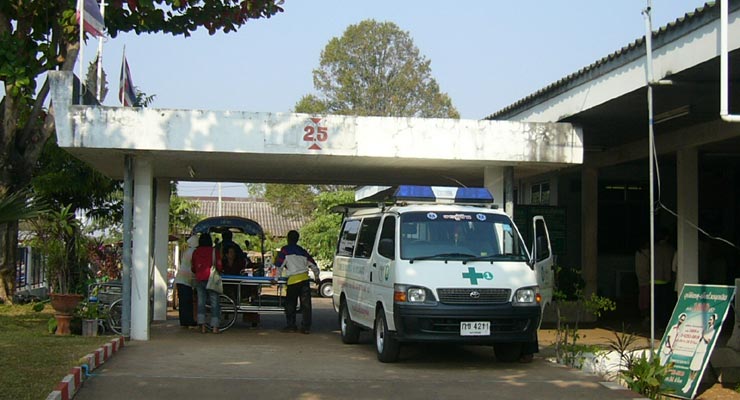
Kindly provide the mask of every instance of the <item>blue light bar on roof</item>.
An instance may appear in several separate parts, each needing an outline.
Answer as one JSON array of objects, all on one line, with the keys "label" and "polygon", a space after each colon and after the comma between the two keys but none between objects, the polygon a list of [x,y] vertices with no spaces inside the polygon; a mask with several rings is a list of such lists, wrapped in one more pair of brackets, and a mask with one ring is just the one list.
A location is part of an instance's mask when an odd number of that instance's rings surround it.
[{"label": "blue light bar on roof", "polygon": [[400,185],[396,190],[394,197],[397,201],[417,201],[447,203],[493,203],[494,199],[490,192],[484,188],[463,188],[451,187],[429,186]]}]

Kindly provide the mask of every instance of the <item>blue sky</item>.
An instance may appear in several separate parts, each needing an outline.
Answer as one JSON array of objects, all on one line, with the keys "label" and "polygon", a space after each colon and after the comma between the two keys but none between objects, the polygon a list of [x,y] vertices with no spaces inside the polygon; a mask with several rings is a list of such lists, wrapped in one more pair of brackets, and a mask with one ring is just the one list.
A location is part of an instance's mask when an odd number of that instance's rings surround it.
[{"label": "blue sky", "polygon": [[[105,105],[118,105],[117,92],[122,51],[124,44],[135,86],[146,93],[157,95],[151,107],[272,112],[290,112],[302,95],[313,93],[312,70],[317,67],[321,51],[331,38],[341,36],[346,27],[366,19],[395,22],[402,30],[409,32],[421,54],[431,60],[432,73],[443,92],[448,93],[463,119],[480,119],[588,65],[644,35],[645,22],[641,12],[647,4],[647,0],[592,0],[530,1],[471,0],[464,2],[429,0],[285,0],[284,12],[269,19],[250,21],[236,33],[210,35],[201,31],[189,38],[158,35],[125,34],[109,40],[104,45],[104,67],[109,76],[109,92]],[[653,28],[658,28],[703,5],[700,0],[653,0]],[[216,185],[181,185],[181,195],[216,195]],[[241,184],[226,183],[221,186],[225,196],[244,196],[246,192]],[[85,52],[85,63],[93,59],[96,43],[91,41]]]}]

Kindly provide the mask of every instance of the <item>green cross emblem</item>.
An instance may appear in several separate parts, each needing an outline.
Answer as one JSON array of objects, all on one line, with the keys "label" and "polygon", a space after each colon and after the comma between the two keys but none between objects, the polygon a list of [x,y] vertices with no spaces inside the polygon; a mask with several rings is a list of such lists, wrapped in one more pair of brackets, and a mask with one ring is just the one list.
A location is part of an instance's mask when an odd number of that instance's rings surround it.
[{"label": "green cross emblem", "polygon": [[489,272],[481,273],[476,272],[475,267],[469,267],[467,273],[462,273],[462,277],[466,279],[470,279],[471,285],[478,285],[478,279],[493,280],[493,274]]}]

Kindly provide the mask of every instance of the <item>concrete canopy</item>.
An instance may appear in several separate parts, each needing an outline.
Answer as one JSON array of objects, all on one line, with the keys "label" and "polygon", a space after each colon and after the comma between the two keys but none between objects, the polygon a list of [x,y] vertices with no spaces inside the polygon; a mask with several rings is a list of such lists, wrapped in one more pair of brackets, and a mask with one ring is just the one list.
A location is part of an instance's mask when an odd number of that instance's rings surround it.
[{"label": "concrete canopy", "polygon": [[131,108],[73,105],[72,73],[54,72],[52,95],[59,146],[88,163],[109,177],[122,179],[124,155],[147,158],[152,164],[154,177],[175,180],[299,183],[364,184],[421,184],[483,186],[483,168],[493,166],[515,166],[514,173],[518,177],[581,163],[584,157],[581,131],[568,123],[539,123],[409,118],[358,117],[332,115],[312,116],[304,114]]},{"label": "concrete canopy", "polygon": [[354,185],[432,184],[451,186],[487,186],[502,205],[512,207],[512,183],[515,174],[521,176],[583,163],[582,132],[569,123],[536,123],[410,118],[392,118],[196,110],[150,109],[74,104],[74,75],[69,72],[50,72],[51,94],[58,145],[111,178],[124,179],[124,244],[131,243],[130,249],[124,248],[122,329],[134,340],[149,340],[149,297],[134,294],[154,292],[153,320],[166,320],[166,297],[169,180],[343,184]]}]

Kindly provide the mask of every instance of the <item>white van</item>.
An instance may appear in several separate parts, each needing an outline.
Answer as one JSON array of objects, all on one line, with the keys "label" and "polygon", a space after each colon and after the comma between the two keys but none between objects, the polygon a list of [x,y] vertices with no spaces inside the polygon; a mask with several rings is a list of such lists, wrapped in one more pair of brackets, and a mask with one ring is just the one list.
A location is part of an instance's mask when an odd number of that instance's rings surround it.
[{"label": "white van", "polygon": [[538,350],[537,332],[543,306],[552,296],[553,275],[549,236],[542,216],[533,218],[534,241],[531,252],[527,249],[517,228],[507,214],[491,207],[494,199],[486,189],[419,186],[399,186],[395,191],[394,204],[363,208],[356,205],[344,207],[345,215],[334,258],[333,305],[339,316],[343,343],[357,343],[361,330],[373,330],[378,359],[382,362],[397,361],[401,342],[450,342],[466,344],[493,345],[497,360],[508,362],[525,359]]}]

